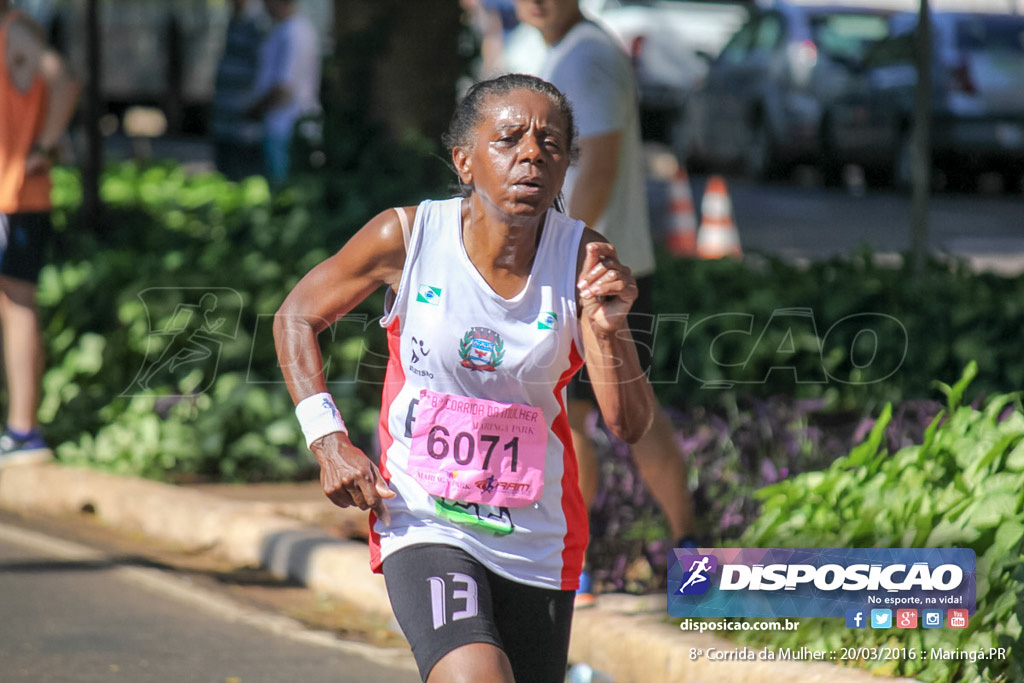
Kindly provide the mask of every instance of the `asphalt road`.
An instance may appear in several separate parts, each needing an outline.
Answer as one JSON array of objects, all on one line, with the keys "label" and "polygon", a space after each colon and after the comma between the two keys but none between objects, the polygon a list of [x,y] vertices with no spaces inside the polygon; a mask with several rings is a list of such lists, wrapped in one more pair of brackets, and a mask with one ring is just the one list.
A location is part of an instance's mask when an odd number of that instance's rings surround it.
[{"label": "asphalt road", "polygon": [[32,530],[7,513],[0,518],[0,671],[0,682],[86,683],[120,681],[136,683],[397,683],[418,681],[406,651],[339,639],[331,633],[312,631],[276,612],[257,610],[134,555],[113,554]]},{"label": "asphalt road", "polygon": [[[813,183],[783,182],[760,184],[741,177],[725,177],[734,225],[745,253],[760,252],[796,261],[848,257],[866,249],[884,257],[908,253],[911,247],[911,205],[909,196],[893,190],[850,191],[824,188]],[[997,193],[937,193],[930,198],[927,229],[929,251],[936,256],[947,255],[967,260],[973,267],[1012,276],[1024,271],[1024,198],[1019,194]],[[668,225],[658,212],[666,210],[667,191],[655,185],[651,192],[652,217],[656,234],[662,234]],[[699,219],[708,175],[689,177],[694,209]]]}]

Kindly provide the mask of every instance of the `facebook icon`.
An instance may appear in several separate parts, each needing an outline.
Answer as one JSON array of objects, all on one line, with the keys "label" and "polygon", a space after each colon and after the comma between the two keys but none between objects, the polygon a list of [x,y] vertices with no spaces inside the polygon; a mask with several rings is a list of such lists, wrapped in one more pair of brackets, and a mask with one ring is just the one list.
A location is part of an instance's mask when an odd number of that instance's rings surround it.
[{"label": "facebook icon", "polygon": [[866,628],[866,619],[865,610],[859,609],[846,609],[846,628]]}]

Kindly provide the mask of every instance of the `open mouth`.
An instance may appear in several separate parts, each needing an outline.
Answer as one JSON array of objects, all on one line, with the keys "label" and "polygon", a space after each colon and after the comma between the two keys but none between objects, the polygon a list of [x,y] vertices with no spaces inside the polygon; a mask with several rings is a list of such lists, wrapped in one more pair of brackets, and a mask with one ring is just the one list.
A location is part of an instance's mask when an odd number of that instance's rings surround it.
[{"label": "open mouth", "polygon": [[533,177],[525,177],[517,180],[513,185],[513,187],[524,191],[533,192],[543,189],[543,183],[539,178]]}]

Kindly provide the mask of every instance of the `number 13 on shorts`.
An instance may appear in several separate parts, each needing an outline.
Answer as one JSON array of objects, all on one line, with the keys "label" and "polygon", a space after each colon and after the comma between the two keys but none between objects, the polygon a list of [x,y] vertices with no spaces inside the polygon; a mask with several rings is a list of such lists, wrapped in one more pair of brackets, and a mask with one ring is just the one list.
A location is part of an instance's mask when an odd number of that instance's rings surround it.
[{"label": "number 13 on shorts", "polygon": [[434,631],[448,623],[450,610],[450,621],[456,621],[477,616],[478,612],[478,587],[476,581],[471,576],[456,572],[452,572],[447,575],[451,582],[450,601],[448,584],[444,577],[433,576],[428,579],[430,586],[433,623]]}]

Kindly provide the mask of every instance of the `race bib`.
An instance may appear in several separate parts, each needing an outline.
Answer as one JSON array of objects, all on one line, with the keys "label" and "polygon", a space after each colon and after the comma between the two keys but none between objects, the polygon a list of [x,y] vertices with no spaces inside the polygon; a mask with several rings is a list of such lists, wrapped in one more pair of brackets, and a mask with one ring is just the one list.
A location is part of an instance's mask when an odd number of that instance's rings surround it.
[{"label": "race bib", "polygon": [[413,429],[408,471],[429,494],[460,501],[506,507],[522,507],[541,499],[548,429],[541,409],[524,404],[507,403],[440,393],[425,389],[421,392]]}]

